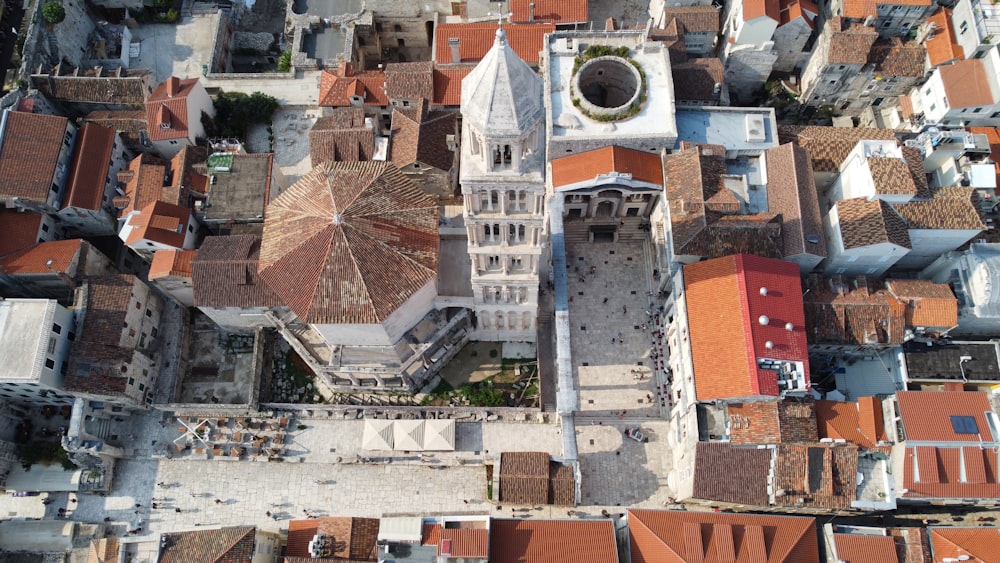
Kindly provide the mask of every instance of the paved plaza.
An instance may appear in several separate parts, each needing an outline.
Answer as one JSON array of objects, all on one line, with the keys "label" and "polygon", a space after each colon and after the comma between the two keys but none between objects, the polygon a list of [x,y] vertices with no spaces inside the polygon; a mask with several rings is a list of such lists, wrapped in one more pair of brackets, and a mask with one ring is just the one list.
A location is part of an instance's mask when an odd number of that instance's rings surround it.
[{"label": "paved plaza", "polygon": [[620,242],[600,242],[567,245],[569,308],[572,358],[580,400],[580,415],[660,417],[659,383],[653,369],[654,359],[651,351],[653,323],[650,294],[654,288],[648,254],[648,243],[635,241]]}]

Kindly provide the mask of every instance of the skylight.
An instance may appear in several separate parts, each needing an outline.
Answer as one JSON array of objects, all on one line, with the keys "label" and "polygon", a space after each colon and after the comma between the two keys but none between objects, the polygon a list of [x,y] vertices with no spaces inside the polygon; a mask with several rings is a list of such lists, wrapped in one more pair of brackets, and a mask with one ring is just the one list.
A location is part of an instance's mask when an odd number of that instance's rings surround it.
[{"label": "skylight", "polygon": [[979,434],[979,432],[975,418],[972,416],[963,416],[953,415],[948,418],[950,418],[953,429],[956,434]]}]

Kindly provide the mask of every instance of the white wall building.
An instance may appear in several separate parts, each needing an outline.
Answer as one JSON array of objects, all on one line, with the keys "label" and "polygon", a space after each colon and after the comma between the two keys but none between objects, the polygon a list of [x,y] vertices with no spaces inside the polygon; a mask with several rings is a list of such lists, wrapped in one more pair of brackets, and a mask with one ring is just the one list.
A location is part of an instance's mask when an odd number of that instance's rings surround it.
[{"label": "white wall building", "polygon": [[463,114],[461,172],[465,223],[468,230],[468,248],[471,261],[476,326],[472,339],[484,340],[535,342],[539,269],[545,230],[545,135],[542,79],[508,46],[504,30],[498,29],[494,45],[473,71],[463,80],[461,105]]},{"label": "white wall building", "polygon": [[973,126],[1000,127],[1000,51],[993,49],[981,58],[964,60],[937,67],[925,83],[911,91],[914,114],[922,114],[924,123],[958,127]]},{"label": "white wall building", "polygon": [[72,397],[63,391],[64,374],[70,348],[70,334],[76,332],[73,314],[54,300],[40,299],[8,299],[0,302],[0,359],[0,396],[3,400],[18,404],[39,405],[72,405]]}]

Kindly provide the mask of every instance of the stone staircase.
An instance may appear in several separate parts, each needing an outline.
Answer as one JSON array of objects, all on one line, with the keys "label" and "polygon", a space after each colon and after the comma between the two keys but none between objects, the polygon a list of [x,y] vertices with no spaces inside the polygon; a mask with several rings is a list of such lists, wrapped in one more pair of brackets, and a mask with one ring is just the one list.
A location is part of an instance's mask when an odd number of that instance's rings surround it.
[{"label": "stone staircase", "polygon": [[57,39],[54,33],[47,33],[46,38],[48,47],[49,59],[50,64],[54,65],[60,63],[59,51]]},{"label": "stone staircase", "polygon": [[[617,242],[634,242],[651,240],[651,232],[641,227],[650,224],[649,219],[628,217],[630,218],[609,220],[605,219],[575,220],[564,222],[565,241],[568,248],[573,245],[590,243],[590,226],[612,226],[617,225]],[[620,224],[624,220],[624,225]]]}]

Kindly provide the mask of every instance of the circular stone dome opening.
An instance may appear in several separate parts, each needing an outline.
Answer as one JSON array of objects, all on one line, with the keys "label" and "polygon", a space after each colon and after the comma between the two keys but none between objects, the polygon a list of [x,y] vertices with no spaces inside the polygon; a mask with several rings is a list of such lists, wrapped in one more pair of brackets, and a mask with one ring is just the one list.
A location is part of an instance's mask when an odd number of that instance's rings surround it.
[{"label": "circular stone dome opening", "polygon": [[636,103],[642,92],[642,78],[638,70],[629,62],[621,57],[611,56],[604,56],[589,60],[580,67],[574,79],[574,87],[581,97],[580,103],[588,113],[606,117],[611,117],[624,112]]}]

